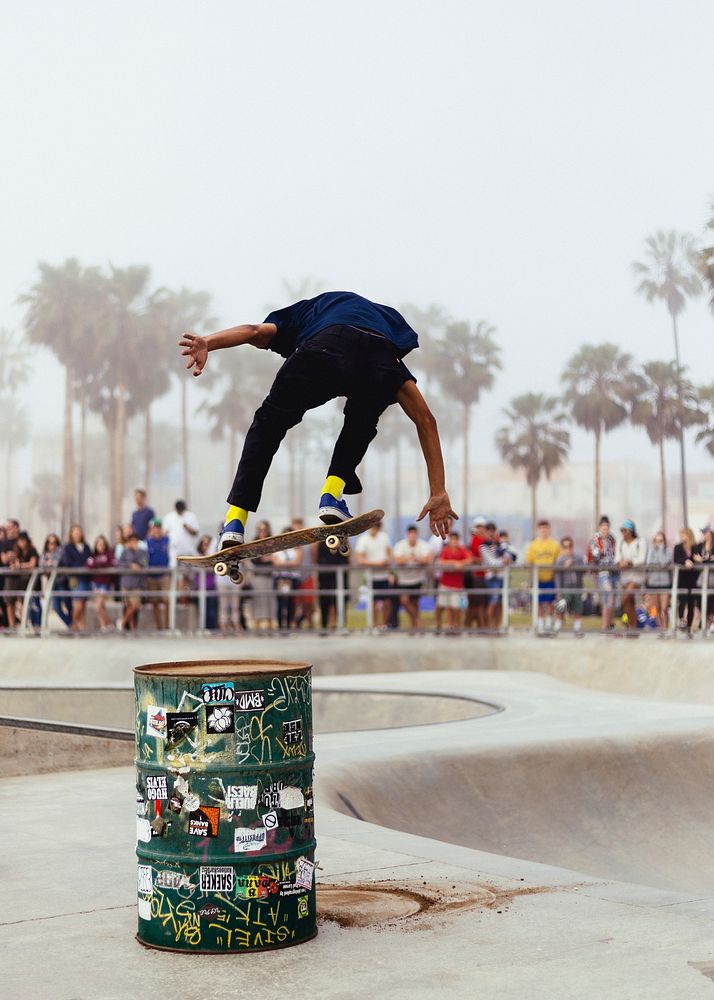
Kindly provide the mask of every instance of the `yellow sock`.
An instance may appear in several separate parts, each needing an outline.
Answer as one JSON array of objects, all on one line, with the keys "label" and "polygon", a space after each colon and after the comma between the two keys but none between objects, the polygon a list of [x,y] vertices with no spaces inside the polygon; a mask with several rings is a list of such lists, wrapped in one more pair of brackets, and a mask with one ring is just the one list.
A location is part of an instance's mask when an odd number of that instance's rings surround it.
[{"label": "yellow sock", "polygon": [[346,484],[344,480],[339,477],[332,475],[328,475],[323,488],[322,493],[328,493],[337,499],[341,498],[344,488]]},{"label": "yellow sock", "polygon": [[246,526],[248,515],[248,510],[231,504],[228,509],[225,519],[224,524],[228,524],[232,520],[236,519],[240,520],[244,527]]}]

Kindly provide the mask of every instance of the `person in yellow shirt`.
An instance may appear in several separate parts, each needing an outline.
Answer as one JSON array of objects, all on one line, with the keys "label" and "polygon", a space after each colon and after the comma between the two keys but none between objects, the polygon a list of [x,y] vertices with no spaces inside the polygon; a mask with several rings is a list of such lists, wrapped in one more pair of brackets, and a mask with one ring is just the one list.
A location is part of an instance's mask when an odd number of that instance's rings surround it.
[{"label": "person in yellow shirt", "polygon": [[551,633],[553,625],[553,604],[555,596],[555,572],[553,568],[561,551],[559,543],[550,535],[550,524],[548,520],[542,519],[537,522],[537,535],[530,543],[526,551],[525,560],[526,564],[544,567],[538,571],[538,634]]}]

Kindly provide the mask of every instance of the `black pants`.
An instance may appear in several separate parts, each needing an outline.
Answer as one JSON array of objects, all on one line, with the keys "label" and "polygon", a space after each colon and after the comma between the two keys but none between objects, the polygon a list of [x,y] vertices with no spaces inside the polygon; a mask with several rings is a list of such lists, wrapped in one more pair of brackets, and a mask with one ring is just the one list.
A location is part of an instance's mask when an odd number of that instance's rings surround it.
[{"label": "black pants", "polygon": [[389,340],[344,326],[333,326],[321,331],[294,351],[280,368],[268,395],[257,411],[247,435],[233,485],[228,497],[228,503],[253,511],[259,506],[264,481],[274,456],[287,431],[301,421],[306,411],[319,406],[336,397],[345,396],[344,421],[327,473],[344,479],[346,495],[358,493],[363,489],[355,472],[376,432],[379,418],[388,405],[392,404],[401,385],[412,377]]}]

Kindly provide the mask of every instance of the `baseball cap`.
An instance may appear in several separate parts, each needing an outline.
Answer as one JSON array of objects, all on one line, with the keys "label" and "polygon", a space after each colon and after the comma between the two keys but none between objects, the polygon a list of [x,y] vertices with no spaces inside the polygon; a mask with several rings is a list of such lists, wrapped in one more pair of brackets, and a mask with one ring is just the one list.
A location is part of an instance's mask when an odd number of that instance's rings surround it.
[{"label": "baseball cap", "polygon": [[626,519],[622,522],[621,527],[623,529],[627,529],[634,534],[636,530],[634,522],[630,519]]},{"label": "baseball cap", "polygon": [[478,527],[482,527],[486,525],[486,518],[480,515],[473,520],[472,525],[472,531]]},{"label": "baseball cap", "polygon": [[162,523],[161,519],[157,517],[158,518],[153,518],[150,523],[151,526],[156,526],[161,527]]}]

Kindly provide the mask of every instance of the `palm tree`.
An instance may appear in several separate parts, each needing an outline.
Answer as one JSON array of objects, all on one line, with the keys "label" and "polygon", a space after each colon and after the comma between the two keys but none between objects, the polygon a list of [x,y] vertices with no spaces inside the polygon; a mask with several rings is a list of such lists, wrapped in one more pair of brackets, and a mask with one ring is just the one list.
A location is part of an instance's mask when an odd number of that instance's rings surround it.
[{"label": "palm tree", "polygon": [[[674,346],[675,363],[681,380],[681,366],[678,329],[678,317],[685,307],[687,298],[699,294],[703,289],[697,270],[700,264],[693,238],[689,234],[660,230],[645,240],[645,254],[648,259],[646,263],[634,262],[632,266],[635,273],[641,278],[637,290],[650,302],[656,299],[664,301],[671,317]],[[689,525],[688,513],[684,427],[682,423],[679,431],[683,524]],[[680,406],[684,405],[680,388]]]},{"label": "palm tree", "polygon": [[[189,503],[190,487],[188,435],[188,388],[191,380],[185,368],[184,360],[175,346],[183,332],[205,333],[216,324],[215,318],[209,315],[210,297],[208,292],[196,291],[183,287],[176,291],[161,287],[152,298],[152,320],[156,325],[157,333],[162,339],[163,349],[175,351],[174,373],[178,379],[180,390],[180,418],[181,434],[182,490],[184,499]],[[201,383],[205,389],[210,380],[202,376]]]},{"label": "palm tree", "polygon": [[28,292],[19,298],[19,302],[27,307],[24,324],[28,339],[31,343],[48,348],[65,368],[65,375],[62,483],[61,529],[64,533],[75,516],[75,470],[72,419],[72,408],[75,386],[75,367],[78,343],[84,342],[89,290],[93,272],[82,267],[76,258],[69,258],[61,265],[53,266],[43,262],[38,263],[39,276]]},{"label": "palm tree", "polygon": [[535,534],[537,510],[537,488],[543,476],[549,479],[552,471],[562,465],[568,454],[570,442],[569,432],[561,426],[567,419],[559,399],[539,393],[526,393],[511,400],[510,408],[504,408],[504,412],[511,424],[498,430],[495,437],[496,444],[503,459],[514,469],[522,469],[525,473],[527,483],[531,490],[531,513],[532,529]]},{"label": "palm tree", "polygon": [[599,515],[601,498],[601,444],[603,435],[623,423],[628,417],[630,404],[636,394],[639,383],[634,377],[631,367],[632,356],[622,351],[613,343],[605,343],[600,345],[584,345],[570,360],[560,379],[566,386],[564,401],[575,423],[594,434],[595,440],[594,485],[594,518]]},{"label": "palm tree", "polygon": [[474,327],[464,321],[446,323],[444,339],[435,342],[433,346],[434,359],[433,368],[434,374],[448,400],[457,400],[463,409],[461,427],[463,454],[462,518],[468,519],[469,509],[469,446],[471,409],[478,402],[483,391],[493,386],[496,370],[501,369],[500,348],[494,340],[495,329],[485,321],[479,321]]},{"label": "palm tree", "polygon": [[642,366],[643,379],[631,411],[631,423],[644,427],[651,442],[658,447],[660,470],[660,501],[662,530],[666,530],[667,502],[664,442],[668,439],[679,440],[682,427],[700,423],[705,419],[705,415],[699,406],[697,394],[692,383],[682,379],[675,362],[651,361]]},{"label": "palm tree", "polygon": [[5,450],[5,508],[9,513],[13,496],[13,475],[14,465],[13,461],[19,449],[26,445],[29,438],[29,420],[26,408],[20,404],[14,394],[0,399],[0,406],[2,410],[2,443]]},{"label": "palm tree", "polygon": [[[700,250],[698,257],[698,262],[699,270],[704,282],[709,287],[709,303],[710,307],[714,312],[714,244],[706,246]],[[707,241],[714,239],[714,200],[711,206],[712,214],[706,225],[708,232],[706,237]]]},{"label": "palm tree", "polygon": [[710,455],[714,456],[714,382],[707,385],[700,386],[697,392],[697,401],[703,412],[703,417],[702,422],[705,426],[698,433],[696,437],[696,442],[703,444]]}]

